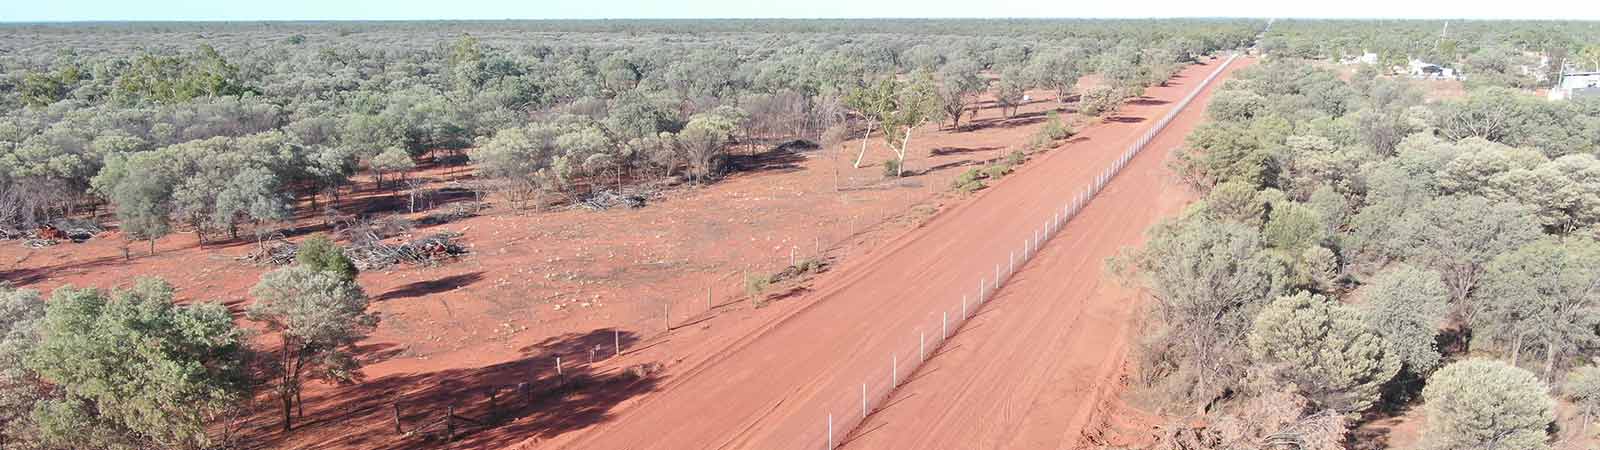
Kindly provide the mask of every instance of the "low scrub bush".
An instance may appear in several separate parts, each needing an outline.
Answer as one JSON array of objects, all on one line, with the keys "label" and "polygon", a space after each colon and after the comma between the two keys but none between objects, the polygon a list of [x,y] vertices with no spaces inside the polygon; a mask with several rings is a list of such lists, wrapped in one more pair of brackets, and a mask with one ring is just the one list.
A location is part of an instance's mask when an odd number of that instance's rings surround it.
[{"label": "low scrub bush", "polygon": [[883,173],[884,178],[898,178],[901,174],[901,163],[899,160],[892,159],[886,160],[882,163]]},{"label": "low scrub bush", "polygon": [[961,193],[965,194],[977,191],[987,187],[981,179],[986,175],[977,168],[970,168],[957,176],[952,183],[952,188]]},{"label": "low scrub bush", "polygon": [[954,186],[959,186],[977,181],[983,177],[983,175],[978,168],[969,168],[956,177],[952,184]]},{"label": "low scrub bush", "polygon": [[1052,111],[1048,113],[1046,123],[1042,131],[1042,134],[1052,140],[1057,140],[1066,139],[1075,135],[1075,131],[1070,126],[1066,124],[1056,112]]},{"label": "low scrub bush", "polygon": [[1082,95],[1079,107],[1082,114],[1089,117],[1099,117],[1103,115],[1114,111],[1120,104],[1123,98],[1120,93],[1115,89],[1104,87],[1092,89]]},{"label": "low scrub bush", "polygon": [[956,186],[955,190],[960,193],[964,194],[968,194],[987,188],[987,184],[980,180],[974,180],[970,182]]},{"label": "low scrub bush", "polygon": [[1015,169],[1013,164],[1006,163],[1004,164],[996,164],[988,166],[984,168],[984,174],[990,179],[999,179],[1010,173]]},{"label": "low scrub bush", "polygon": [[1047,136],[1045,132],[1043,130],[1030,136],[1024,145],[1024,150],[1030,153],[1040,151],[1048,150],[1054,147],[1054,140]]},{"label": "low scrub bush", "polygon": [[744,284],[747,294],[754,296],[760,295],[769,287],[771,280],[769,276],[758,274],[746,274]]}]

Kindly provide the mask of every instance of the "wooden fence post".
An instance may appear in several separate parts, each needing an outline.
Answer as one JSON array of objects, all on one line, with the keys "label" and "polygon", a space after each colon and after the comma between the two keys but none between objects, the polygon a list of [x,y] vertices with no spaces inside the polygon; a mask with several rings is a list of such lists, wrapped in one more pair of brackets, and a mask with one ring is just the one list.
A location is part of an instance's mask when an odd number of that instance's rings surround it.
[{"label": "wooden fence post", "polygon": [[447,414],[445,419],[446,431],[446,442],[453,441],[455,428],[454,425],[454,404],[447,406]]},{"label": "wooden fence post", "polygon": [[490,420],[494,420],[499,416],[498,399],[498,394],[500,389],[500,385],[495,385],[490,388],[489,395],[489,414]]}]

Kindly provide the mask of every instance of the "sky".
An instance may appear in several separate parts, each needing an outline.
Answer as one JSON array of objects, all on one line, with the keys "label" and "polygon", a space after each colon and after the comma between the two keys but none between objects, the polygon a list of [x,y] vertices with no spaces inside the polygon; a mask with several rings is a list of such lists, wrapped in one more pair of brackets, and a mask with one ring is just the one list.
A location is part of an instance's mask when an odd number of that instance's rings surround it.
[{"label": "sky", "polygon": [[1371,18],[1564,19],[1600,20],[1600,2],[1589,0],[1561,0],[1525,3],[1499,0],[1131,0],[673,0],[237,0],[0,0],[0,22],[119,21],[156,21],[353,20],[441,20],[675,18],[774,18],[1005,17],[1042,18],[1083,17],[1135,18],[1144,17],[1316,17]]}]

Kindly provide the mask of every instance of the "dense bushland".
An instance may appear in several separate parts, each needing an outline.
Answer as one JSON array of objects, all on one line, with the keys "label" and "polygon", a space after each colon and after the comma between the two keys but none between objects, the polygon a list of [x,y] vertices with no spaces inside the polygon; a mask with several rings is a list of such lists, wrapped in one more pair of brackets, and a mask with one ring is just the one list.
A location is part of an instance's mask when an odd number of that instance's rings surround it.
[{"label": "dense bushland", "polygon": [[[541,206],[649,184],[698,185],[713,182],[727,171],[729,154],[799,139],[836,144],[851,136],[882,138],[894,152],[889,175],[900,176],[920,126],[948,120],[958,133],[982,94],[992,93],[1012,115],[1027,89],[1050,89],[1065,107],[1081,74],[1104,73],[1109,106],[1165,79],[1183,63],[1245,43],[1262,24],[1249,20],[1077,21],[984,20],[983,21],[652,21],[183,24],[6,24],[0,46],[0,228],[15,230],[66,217],[104,220],[106,210],[128,238],[155,241],[174,232],[194,232],[203,243],[249,237],[262,241],[310,216],[373,212],[340,201],[357,191],[409,196],[412,213],[421,188],[407,173],[434,164],[470,164],[477,179],[468,187],[500,196],[512,207]],[[362,362],[353,347],[378,325],[349,253],[324,236],[301,240],[295,264],[267,273],[252,290],[242,318],[266,333],[257,349],[227,309],[213,302],[174,306],[170,285],[150,278],[129,289],[60,288],[45,303],[38,292],[0,285],[0,441],[15,448],[196,449],[239,445],[240,422],[265,398],[286,432],[296,427],[306,382],[360,383]],[[1052,140],[1072,133],[1052,118]],[[355,228],[381,222],[368,218],[349,222]]]},{"label": "dense bushland", "polygon": [[[1322,442],[1331,428],[1338,437],[1364,413],[1421,400],[1429,413],[1426,448],[1546,448],[1552,414],[1551,386],[1564,382],[1569,372],[1589,374],[1600,349],[1600,240],[1600,118],[1595,101],[1553,102],[1504,87],[1475,88],[1464,99],[1425,103],[1410,81],[1361,72],[1348,82],[1313,63],[1276,53],[1219,87],[1205,122],[1193,133],[1173,164],[1183,178],[1207,194],[1196,206],[1150,230],[1148,244],[1112,260],[1112,267],[1148,288],[1153,299],[1139,382],[1151,397],[1229,422],[1255,416],[1258,399],[1299,399],[1255,435],[1224,435],[1217,429],[1173,436],[1167,444],[1180,447],[1189,441],[1229,442],[1274,436]],[[1588,401],[1586,378],[1577,378],[1573,397]]]},{"label": "dense bushland", "polygon": [[1016,103],[1025,88],[1046,87],[1066,97],[1080,73],[1104,72],[1129,94],[1170,74],[1179,63],[1244,42],[1259,24],[1243,20],[1105,21],[1006,21],[730,21],[182,24],[44,24],[7,26],[0,72],[0,223],[14,228],[110,207],[132,236],[153,239],[180,229],[208,238],[251,231],[261,237],[300,213],[320,214],[318,200],[338,200],[362,170],[374,176],[374,189],[404,189],[407,184],[391,182],[419,164],[470,157],[488,182],[474,186],[501,191],[516,205],[552,198],[576,198],[634,183],[714,180],[725,168],[727,150],[798,139],[815,140],[829,126],[871,121],[903,161],[910,127],[972,111],[976,95],[993,87],[1004,104]]}]

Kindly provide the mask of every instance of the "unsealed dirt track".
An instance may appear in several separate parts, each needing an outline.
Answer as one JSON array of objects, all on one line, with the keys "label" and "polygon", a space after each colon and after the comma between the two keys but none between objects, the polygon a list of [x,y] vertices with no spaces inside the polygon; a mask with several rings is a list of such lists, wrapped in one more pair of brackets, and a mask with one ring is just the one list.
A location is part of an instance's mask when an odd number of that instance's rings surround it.
[{"label": "unsealed dirt track", "polygon": [[[654,393],[618,408],[613,419],[575,434],[527,446],[581,449],[766,449],[823,448],[826,444],[825,415],[859,413],[861,384],[876,394],[888,389],[891,357],[900,361],[900,377],[915,377],[887,403],[873,399],[876,413],[844,446],[862,448],[1058,448],[1072,445],[1121,362],[1128,320],[1135,306],[1133,293],[1110,286],[1101,261],[1122,246],[1137,243],[1144,228],[1163,214],[1176,210],[1186,198],[1164,174],[1163,160],[1197,121],[1210,93],[1201,96],[1029,265],[915,375],[909,373],[918,351],[918,332],[926,331],[933,346],[942,313],[959,314],[962,295],[975,296],[981,279],[993,280],[993,269],[1072,196],[1083,188],[1222,60],[1188,68],[1167,87],[1153,88],[1105,124],[1092,127],[1063,148],[1039,158],[969,202],[942,213],[921,227],[821,278],[800,305],[763,324],[728,329],[726,339],[699,354],[682,356]],[[1242,58],[1232,68],[1250,63]]]},{"label": "unsealed dirt track", "polygon": [[[1145,229],[1161,218],[1179,211],[1192,195],[1171,176],[1165,161],[1201,119],[1218,78],[1141,153],[1020,272],[949,344],[951,350],[929,361],[911,382],[900,387],[886,408],[859,427],[846,448],[924,449],[1081,448],[1092,446],[1081,434],[1098,421],[1102,403],[1116,393],[1139,300],[1137,290],[1117,285],[1103,264],[1123,246],[1141,243]],[[1243,57],[1225,70],[1231,72],[1254,61]]]}]

